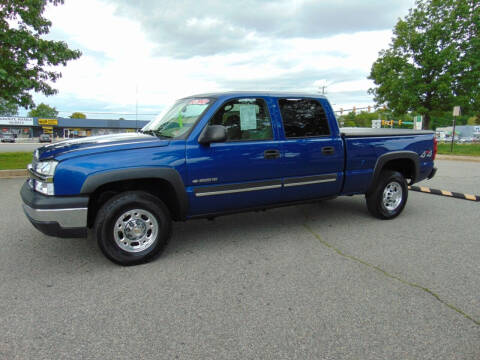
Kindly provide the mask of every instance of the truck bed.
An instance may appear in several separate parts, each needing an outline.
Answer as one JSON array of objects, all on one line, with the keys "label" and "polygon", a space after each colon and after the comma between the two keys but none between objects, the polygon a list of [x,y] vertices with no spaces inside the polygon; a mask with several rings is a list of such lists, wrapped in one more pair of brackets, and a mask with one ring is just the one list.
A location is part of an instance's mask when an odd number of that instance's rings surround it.
[{"label": "truck bed", "polygon": [[[432,149],[434,133],[433,131],[404,129],[394,129],[382,128],[378,129],[360,128],[340,128],[340,132],[345,144],[346,159],[345,168],[345,181],[343,191],[344,194],[352,194],[365,193],[372,178],[378,159],[384,155],[389,153],[400,152],[407,152],[417,154],[421,154],[428,149]],[[433,163],[430,158],[420,158],[420,179],[426,178],[432,169]]]}]

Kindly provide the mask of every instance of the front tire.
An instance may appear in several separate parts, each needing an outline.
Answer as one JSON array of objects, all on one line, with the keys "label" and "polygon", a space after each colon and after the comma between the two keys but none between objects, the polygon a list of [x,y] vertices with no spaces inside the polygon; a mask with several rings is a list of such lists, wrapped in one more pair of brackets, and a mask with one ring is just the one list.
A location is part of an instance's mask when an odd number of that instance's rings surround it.
[{"label": "front tire", "polygon": [[407,183],[403,175],[397,171],[385,170],[382,171],[375,187],[371,192],[366,195],[367,207],[370,213],[374,216],[381,219],[392,219],[399,215],[403,210],[406,204],[408,197],[408,188]]},{"label": "front tire", "polygon": [[117,264],[126,265],[134,265],[150,261],[159,256],[164,249],[171,235],[171,217],[168,209],[161,200],[148,193],[140,191],[129,191],[117,195],[108,200],[98,212],[95,223],[95,232],[100,249],[106,257]]}]

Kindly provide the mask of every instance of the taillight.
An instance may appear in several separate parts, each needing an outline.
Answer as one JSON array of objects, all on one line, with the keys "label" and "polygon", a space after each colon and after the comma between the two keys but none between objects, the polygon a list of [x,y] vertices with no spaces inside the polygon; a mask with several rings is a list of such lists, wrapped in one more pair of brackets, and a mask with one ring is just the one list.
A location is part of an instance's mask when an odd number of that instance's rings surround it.
[{"label": "taillight", "polygon": [[433,141],[434,141],[433,151],[433,155],[432,160],[436,160],[435,159],[438,149],[438,142],[436,138],[434,137]]}]

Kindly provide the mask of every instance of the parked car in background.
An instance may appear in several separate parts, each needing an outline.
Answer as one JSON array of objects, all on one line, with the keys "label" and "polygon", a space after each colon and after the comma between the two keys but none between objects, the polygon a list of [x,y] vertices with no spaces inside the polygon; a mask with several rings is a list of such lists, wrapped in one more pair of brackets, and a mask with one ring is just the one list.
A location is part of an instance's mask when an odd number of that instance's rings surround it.
[{"label": "parked car in background", "polygon": [[1,142],[4,143],[4,142],[15,143],[15,138],[13,134],[9,133],[4,133],[6,134],[2,134]]},{"label": "parked car in background", "polygon": [[39,137],[39,141],[40,143],[47,142],[52,142],[52,137],[48,134],[41,134]]}]

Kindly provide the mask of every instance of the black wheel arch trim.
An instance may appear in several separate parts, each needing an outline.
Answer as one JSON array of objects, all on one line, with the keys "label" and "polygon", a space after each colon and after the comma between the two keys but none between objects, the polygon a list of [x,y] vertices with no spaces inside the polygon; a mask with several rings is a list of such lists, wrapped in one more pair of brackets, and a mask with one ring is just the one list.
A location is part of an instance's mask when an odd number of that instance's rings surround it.
[{"label": "black wheel arch trim", "polygon": [[189,205],[188,198],[183,181],[179,173],[174,168],[158,167],[136,167],[134,168],[130,168],[111,170],[93,174],[87,177],[81,188],[81,194],[90,194],[103,185],[120,181],[142,179],[150,179],[152,178],[166,181],[172,185],[179,203],[179,208],[180,212],[179,216],[181,220],[186,219]]},{"label": "black wheel arch trim", "polygon": [[412,151],[398,151],[396,152],[390,152],[379,156],[375,165],[371,181],[367,189],[367,193],[370,193],[373,189],[379,178],[381,172],[387,163],[393,160],[399,160],[404,159],[411,160],[414,165],[414,176],[411,181],[411,185],[416,182],[420,175],[420,166],[419,155]]}]

